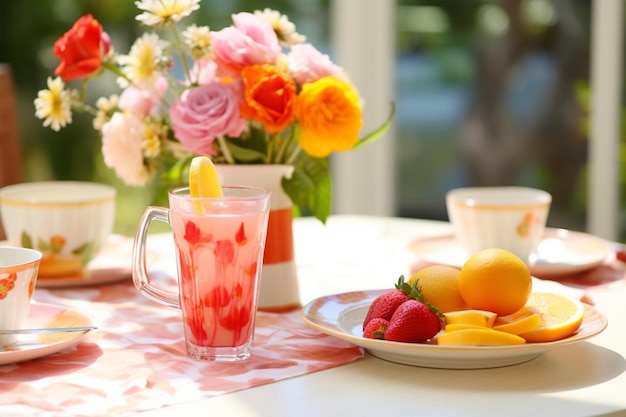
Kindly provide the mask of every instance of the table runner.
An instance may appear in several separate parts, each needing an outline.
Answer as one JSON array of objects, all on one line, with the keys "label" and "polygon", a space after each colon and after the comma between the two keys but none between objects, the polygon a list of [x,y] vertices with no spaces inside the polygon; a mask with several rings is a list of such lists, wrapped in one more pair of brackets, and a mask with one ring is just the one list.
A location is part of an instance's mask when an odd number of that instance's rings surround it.
[{"label": "table runner", "polygon": [[258,313],[252,358],[241,363],[211,363],[195,361],[186,357],[180,311],[148,300],[137,292],[128,280],[117,284],[69,289],[38,289],[35,293],[36,301],[66,306],[88,316],[98,328],[75,346],[50,356],[22,363],[0,366],[0,407],[3,415],[66,415],[79,416],[120,415],[223,394],[349,363],[363,356],[361,349],[341,340],[321,333],[305,325],[298,311],[282,314]]}]

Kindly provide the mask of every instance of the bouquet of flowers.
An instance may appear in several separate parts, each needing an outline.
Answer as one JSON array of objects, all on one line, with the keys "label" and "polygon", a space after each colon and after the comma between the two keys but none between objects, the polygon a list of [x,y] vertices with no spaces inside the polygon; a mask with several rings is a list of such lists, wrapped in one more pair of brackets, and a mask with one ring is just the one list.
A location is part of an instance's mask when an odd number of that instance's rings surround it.
[{"label": "bouquet of flowers", "polygon": [[[270,9],[233,14],[232,25],[214,32],[207,26],[191,25],[180,31],[178,22],[199,8],[199,0],[140,0],[135,3],[141,12],[136,19],[152,29],[136,39],[128,54],[118,54],[100,23],[91,14],[82,17],[54,43],[54,52],[61,62],[35,100],[36,116],[56,132],[71,122],[75,110],[93,115],[93,127],[101,133],[104,162],[128,185],[143,186],[157,175],[165,183],[182,183],[191,158],[196,155],[210,156],[215,163],[238,164],[286,164],[295,166],[291,179],[283,178],[282,187],[297,208],[309,212],[324,222],[331,211],[331,184],[327,157],[332,153],[352,150],[381,136],[391,124],[393,106],[388,120],[367,136],[359,138],[363,117],[359,94],[341,69],[324,54],[308,43],[286,16]],[[93,105],[86,102],[87,83],[105,71],[116,74],[121,93],[98,98]],[[70,88],[66,83],[80,80],[80,88]]]}]

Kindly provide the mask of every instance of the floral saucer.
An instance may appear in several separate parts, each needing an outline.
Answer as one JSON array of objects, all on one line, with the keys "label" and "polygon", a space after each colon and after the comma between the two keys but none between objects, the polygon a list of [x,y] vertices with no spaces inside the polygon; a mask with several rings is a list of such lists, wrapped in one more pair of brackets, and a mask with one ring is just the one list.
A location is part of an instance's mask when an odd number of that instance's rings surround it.
[{"label": "floral saucer", "polygon": [[[41,334],[37,335],[19,335],[16,342],[6,346],[0,346],[0,365],[22,362],[50,355],[61,351],[80,342],[89,332],[89,331]],[[92,322],[82,314],[64,307],[51,304],[39,303],[32,303],[25,325],[26,328],[43,328],[62,327],[91,326]]]}]

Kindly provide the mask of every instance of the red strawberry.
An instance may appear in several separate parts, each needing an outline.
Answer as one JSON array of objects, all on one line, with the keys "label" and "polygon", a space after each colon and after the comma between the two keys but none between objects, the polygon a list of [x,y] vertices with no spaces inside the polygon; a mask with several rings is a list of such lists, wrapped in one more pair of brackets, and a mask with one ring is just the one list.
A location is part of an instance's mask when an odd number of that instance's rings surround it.
[{"label": "red strawberry", "polygon": [[387,328],[389,324],[388,320],[381,318],[375,318],[370,320],[368,324],[364,330],[363,337],[367,338],[378,339],[384,339],[384,335]]},{"label": "red strawberry", "polygon": [[389,321],[397,307],[406,301],[411,298],[417,299],[421,296],[416,288],[404,282],[404,277],[400,276],[394,290],[391,290],[375,298],[369,308],[363,323],[363,331],[371,319],[378,318],[382,318]]},{"label": "red strawberry", "polygon": [[385,340],[414,343],[423,342],[435,336],[441,329],[441,322],[439,316],[427,305],[413,299],[410,299],[398,307],[391,318],[385,334]]},{"label": "red strawberry", "polygon": [[364,331],[371,319],[381,318],[387,320],[389,320],[398,306],[407,301],[409,298],[405,293],[399,290],[391,290],[375,298],[369,308],[363,323],[363,327]]}]

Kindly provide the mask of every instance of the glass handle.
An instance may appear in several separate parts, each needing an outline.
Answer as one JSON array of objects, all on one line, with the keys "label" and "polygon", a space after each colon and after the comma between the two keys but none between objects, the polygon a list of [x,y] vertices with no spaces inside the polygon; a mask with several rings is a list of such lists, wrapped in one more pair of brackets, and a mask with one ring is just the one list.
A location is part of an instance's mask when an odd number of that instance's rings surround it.
[{"label": "glass handle", "polygon": [[134,240],[132,255],[132,276],[134,285],[143,295],[152,300],[172,307],[180,308],[179,293],[164,290],[156,287],[151,284],[150,277],[146,268],[146,254],[147,238],[150,225],[153,220],[163,222],[169,224],[169,209],[151,206],[147,208],[141,218]]}]

